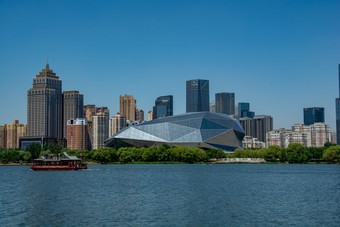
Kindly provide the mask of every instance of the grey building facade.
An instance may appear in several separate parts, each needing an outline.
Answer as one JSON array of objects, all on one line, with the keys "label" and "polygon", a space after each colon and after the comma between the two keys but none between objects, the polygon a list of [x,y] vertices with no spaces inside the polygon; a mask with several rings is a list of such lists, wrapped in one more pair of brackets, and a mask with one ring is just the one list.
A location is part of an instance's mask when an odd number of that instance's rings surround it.
[{"label": "grey building facade", "polygon": [[66,138],[67,136],[67,121],[71,119],[83,118],[83,94],[80,94],[79,91],[64,91],[63,94],[63,130],[64,128],[63,137]]},{"label": "grey building facade", "polygon": [[62,82],[53,70],[49,68],[49,64],[47,62],[46,68],[39,72],[33,80],[33,87],[27,91],[27,137],[38,137],[59,138],[59,139],[63,138],[63,109],[62,86]]},{"label": "grey building facade", "polygon": [[164,117],[173,116],[173,97],[172,95],[168,95],[166,96],[162,96],[158,97],[155,101],[155,105],[153,108],[153,119],[158,119],[156,118]]},{"label": "grey building facade", "polygon": [[266,142],[266,133],[273,130],[273,119],[271,116],[263,115],[259,115],[252,118],[247,117],[243,118],[240,118],[240,123],[245,132],[245,135],[253,138],[257,138],[259,141]]},{"label": "grey building facade", "polygon": [[186,81],[186,111],[187,113],[192,112],[196,112],[209,111],[209,80],[195,79],[196,80],[192,80]]},{"label": "grey building facade", "polygon": [[215,96],[215,103],[216,113],[222,113],[230,115],[233,115],[235,112],[235,94],[233,93],[224,92],[222,93],[216,93]]}]

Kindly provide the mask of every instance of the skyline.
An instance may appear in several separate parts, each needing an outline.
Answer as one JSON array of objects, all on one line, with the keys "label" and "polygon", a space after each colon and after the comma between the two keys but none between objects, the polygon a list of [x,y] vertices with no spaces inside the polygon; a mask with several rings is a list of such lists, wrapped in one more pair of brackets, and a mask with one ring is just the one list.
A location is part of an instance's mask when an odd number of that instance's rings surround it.
[{"label": "skyline", "polygon": [[63,82],[63,91],[77,90],[84,95],[84,105],[107,106],[110,110],[110,117],[119,112],[119,95],[133,95],[137,102],[137,108],[147,112],[151,110],[157,97],[167,95],[173,95],[174,107],[174,115],[185,113],[185,81],[195,79],[208,79],[210,86],[210,103],[214,98],[216,92],[235,92],[235,102],[249,102],[251,110],[258,114],[271,115],[274,119],[274,129],[283,128],[289,129],[294,123],[303,123],[303,109],[307,107],[325,107],[325,122],[335,131],[335,99],[338,95],[338,65],[340,61],[340,17],[340,3],[336,1],[276,1],[263,1],[259,2],[243,1],[185,2],[116,2],[66,1],[50,2],[0,1],[0,23],[2,34],[0,38],[0,73],[2,81],[0,88],[1,101],[0,124],[11,123],[14,119],[27,124],[27,90],[32,87],[32,79],[45,67],[47,54],[50,66]]}]

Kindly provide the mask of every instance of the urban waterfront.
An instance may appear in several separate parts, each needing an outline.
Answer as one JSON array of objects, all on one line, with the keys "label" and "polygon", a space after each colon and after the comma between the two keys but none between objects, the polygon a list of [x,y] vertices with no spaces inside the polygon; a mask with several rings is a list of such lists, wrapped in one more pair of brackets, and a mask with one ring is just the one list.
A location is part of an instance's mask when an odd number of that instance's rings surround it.
[{"label": "urban waterfront", "polygon": [[0,225],[57,226],[93,225],[132,226],[268,226],[278,225],[315,226],[337,226],[340,220],[340,165],[335,165],[233,164],[209,165],[193,164],[171,165],[139,165],[89,165],[89,170],[60,172],[35,172],[30,170],[28,166],[0,166]]}]

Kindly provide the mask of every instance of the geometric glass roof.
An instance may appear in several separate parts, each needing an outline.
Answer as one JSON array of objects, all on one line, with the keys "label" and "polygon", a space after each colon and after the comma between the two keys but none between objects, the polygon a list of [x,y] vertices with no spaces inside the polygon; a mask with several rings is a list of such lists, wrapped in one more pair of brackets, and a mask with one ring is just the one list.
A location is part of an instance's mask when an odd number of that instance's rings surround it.
[{"label": "geometric glass roof", "polygon": [[161,118],[125,128],[120,131],[105,141],[106,145],[116,147],[117,142],[125,142],[122,144],[139,147],[148,146],[146,147],[159,146],[164,144],[193,147],[198,146],[204,148],[215,148],[222,149],[226,151],[231,151],[242,147],[241,142],[244,136],[244,131],[240,125],[239,121],[225,114],[208,112],[192,112],[169,117]]}]

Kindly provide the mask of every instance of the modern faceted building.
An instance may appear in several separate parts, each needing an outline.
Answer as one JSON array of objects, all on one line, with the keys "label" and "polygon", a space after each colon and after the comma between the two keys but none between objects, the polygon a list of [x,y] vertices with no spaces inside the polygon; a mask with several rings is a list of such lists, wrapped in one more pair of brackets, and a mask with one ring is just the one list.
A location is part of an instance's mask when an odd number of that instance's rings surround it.
[{"label": "modern faceted building", "polygon": [[238,121],[225,114],[208,112],[197,112],[178,115],[165,118],[161,118],[125,128],[105,141],[105,146],[118,148],[131,146],[138,147],[147,147],[160,146],[164,144],[191,147],[199,147],[209,149],[222,149],[226,151],[232,151],[238,148],[242,148],[242,140],[245,133]]}]

